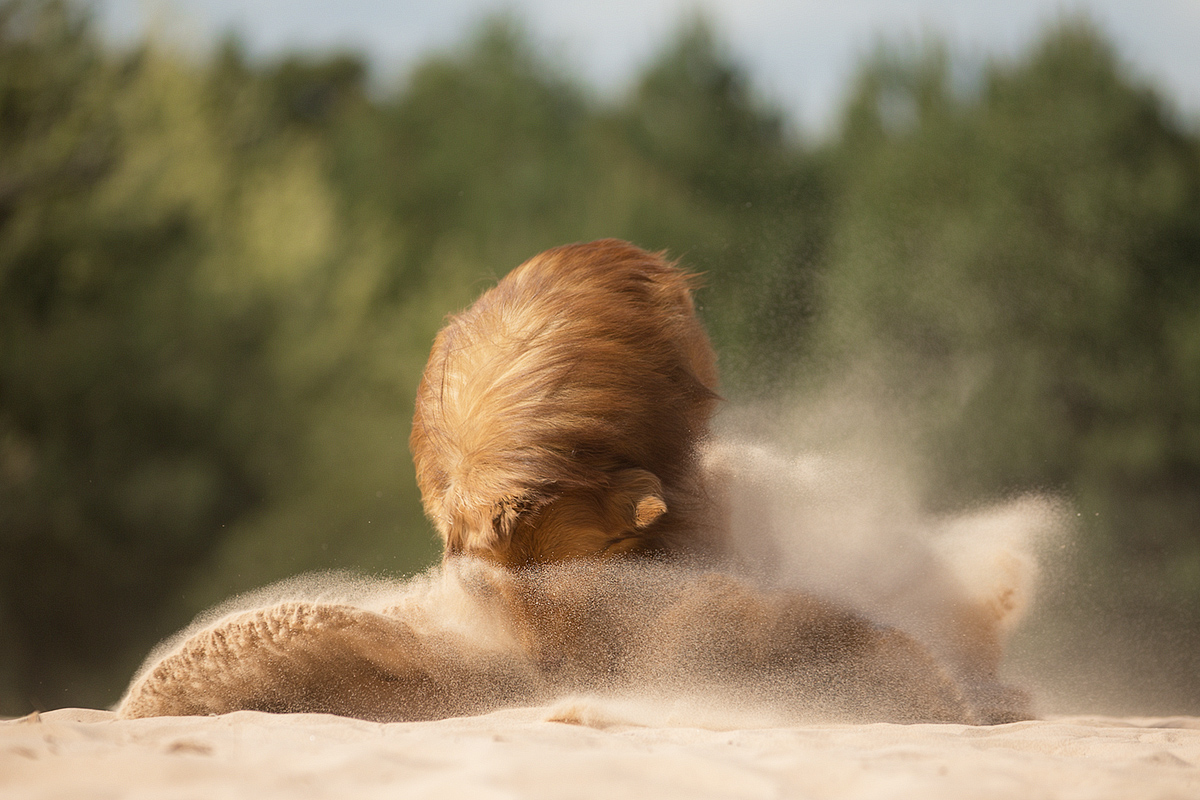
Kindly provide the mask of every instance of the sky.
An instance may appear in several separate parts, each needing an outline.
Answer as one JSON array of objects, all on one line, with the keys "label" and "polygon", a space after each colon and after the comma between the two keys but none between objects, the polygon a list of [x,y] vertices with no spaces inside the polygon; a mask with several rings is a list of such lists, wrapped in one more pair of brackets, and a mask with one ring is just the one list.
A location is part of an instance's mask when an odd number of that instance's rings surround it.
[{"label": "sky", "polygon": [[223,34],[235,30],[254,55],[269,57],[289,49],[326,50],[349,48],[367,53],[378,81],[399,81],[424,56],[462,42],[488,13],[509,12],[525,23],[548,54],[601,91],[619,92],[687,18],[701,10],[712,22],[762,94],[779,104],[798,128],[816,133],[832,130],[856,62],[881,39],[912,41],[931,34],[943,36],[958,54],[971,59],[1018,56],[1048,24],[1066,14],[1083,11],[1109,35],[1136,78],[1155,85],[1192,127],[1200,127],[1200,0],[800,0],[369,0],[92,0],[103,28],[115,39],[127,41],[153,29],[203,52]]}]

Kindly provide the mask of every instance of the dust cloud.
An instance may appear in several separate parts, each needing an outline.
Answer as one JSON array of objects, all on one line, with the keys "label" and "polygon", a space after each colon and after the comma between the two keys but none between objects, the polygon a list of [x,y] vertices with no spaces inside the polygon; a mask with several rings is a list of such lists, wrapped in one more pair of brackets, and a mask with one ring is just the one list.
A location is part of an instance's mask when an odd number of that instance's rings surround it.
[{"label": "dust cloud", "polygon": [[[453,695],[464,664],[484,664],[481,674],[498,675],[509,694],[496,692],[495,703],[550,704],[547,718],[599,727],[615,724],[687,725],[713,729],[771,726],[804,720],[1007,719],[1024,700],[995,673],[1005,641],[1033,606],[1035,597],[1071,535],[1070,508],[1058,498],[1030,494],[945,515],[924,510],[919,470],[867,425],[856,426],[854,435],[832,442],[821,410],[775,405],[726,410],[703,456],[711,497],[727,531],[719,569],[735,583],[706,584],[711,567],[653,562],[557,565],[513,576],[483,564],[459,560],[406,580],[371,579],[337,571],[301,576],[234,599],[209,611],[152,653],[132,686],[165,662],[180,661],[188,643],[290,603],[349,607],[396,620],[424,642],[419,669],[447,679],[438,690]],[[939,666],[901,642],[883,640],[839,675],[804,666],[761,683],[738,662],[748,652],[771,654],[766,661],[797,660],[784,640],[788,627],[746,631],[746,589],[772,599],[750,615],[795,614],[779,597],[810,596],[858,613],[882,630],[897,629],[921,644]],[[370,644],[357,644],[371,669],[401,675],[413,665]],[[303,680],[314,683],[342,657],[310,652]],[[943,670],[959,686],[972,711],[946,711],[950,691],[941,685]],[[881,418],[839,400],[835,417]],[[253,698],[230,696],[220,708],[254,707]],[[488,686],[468,686],[462,694],[486,698]],[[240,668],[237,658],[220,662],[224,670]]]},{"label": "dust cloud", "polygon": [[[921,461],[910,453],[914,443],[893,432],[906,430],[896,414],[879,403],[839,394],[829,401],[803,404],[774,402],[724,410],[716,440],[705,453],[708,468],[729,512],[728,566],[761,584],[811,592],[912,636],[959,676],[968,680],[989,662],[999,666],[998,679],[1024,686],[1030,679],[1029,669],[1015,675],[1004,657],[1021,625],[1037,610],[1039,595],[1054,594],[1071,573],[1075,533],[1073,508],[1065,498],[1045,492],[987,499],[952,512],[930,510],[926,497],[930,494]],[[1048,704],[1036,691],[1032,707],[1039,714]],[[980,625],[988,629],[980,642]]]},{"label": "dust cloud", "polygon": [[869,380],[850,380],[819,398],[744,404],[723,410],[709,461],[726,472],[736,561],[761,580],[814,592],[912,634],[946,664],[958,661],[955,643],[962,632],[947,624],[960,604],[995,608],[1000,621],[1001,679],[1030,691],[1038,715],[1080,714],[1141,715],[1196,713],[1195,677],[1200,658],[1184,636],[1172,638],[1161,621],[1139,617],[1142,610],[1115,606],[1123,588],[1090,562],[1079,512],[1065,493],[998,494],[949,511],[936,505],[939,489],[921,456],[927,411],[904,403],[921,392],[911,389],[889,395]]}]

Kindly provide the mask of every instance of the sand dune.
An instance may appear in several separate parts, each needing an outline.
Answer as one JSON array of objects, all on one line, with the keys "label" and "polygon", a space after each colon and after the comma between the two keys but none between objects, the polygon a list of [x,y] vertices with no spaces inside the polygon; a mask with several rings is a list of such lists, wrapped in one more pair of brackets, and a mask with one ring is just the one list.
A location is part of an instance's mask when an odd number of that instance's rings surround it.
[{"label": "sand dune", "polygon": [[[244,711],[217,717],[117,720],[111,712],[67,709],[0,723],[0,796],[7,798],[256,798],[509,798],[933,798],[1200,798],[1200,717],[1136,718],[1072,717],[988,727],[956,725],[809,725],[777,728],[753,727],[754,720],[685,708],[580,699],[548,707],[513,709],[476,717],[417,723],[381,724],[323,715],[276,715]],[[589,724],[564,724],[560,718],[585,719]]]}]

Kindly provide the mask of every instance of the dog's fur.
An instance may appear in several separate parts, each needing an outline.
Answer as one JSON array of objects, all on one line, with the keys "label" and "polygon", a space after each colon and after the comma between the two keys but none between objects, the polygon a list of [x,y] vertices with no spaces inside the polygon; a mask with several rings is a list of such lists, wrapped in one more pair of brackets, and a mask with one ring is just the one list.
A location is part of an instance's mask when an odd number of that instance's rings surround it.
[{"label": "dog's fur", "polygon": [[246,708],[276,711],[324,711],[381,720],[424,719],[485,711],[504,704],[541,702],[567,691],[670,691],[682,686],[719,687],[798,711],[861,720],[992,722],[1024,717],[1020,695],[995,682],[994,624],[978,634],[978,662],[945,670],[910,636],[801,592],[760,590],[743,580],[694,564],[713,559],[728,531],[718,487],[706,488],[701,452],[717,397],[715,356],[693,308],[693,277],[657,256],[615,239],[551,249],[520,266],[467,310],[450,319],[437,338],[417,394],[411,443],[425,509],[444,541],[444,564],[391,604],[379,608],[293,601],[230,616],[188,637],[136,680],[119,709],[124,716],[214,713]]},{"label": "dog's fur", "polygon": [[694,277],[657,256],[615,239],[551,249],[522,264],[468,309],[449,320],[436,339],[417,394],[411,445],[425,509],[443,539],[447,556],[468,553],[514,567],[574,557],[698,549],[707,531],[697,447],[706,435],[716,400],[716,356],[695,314],[691,293]]}]

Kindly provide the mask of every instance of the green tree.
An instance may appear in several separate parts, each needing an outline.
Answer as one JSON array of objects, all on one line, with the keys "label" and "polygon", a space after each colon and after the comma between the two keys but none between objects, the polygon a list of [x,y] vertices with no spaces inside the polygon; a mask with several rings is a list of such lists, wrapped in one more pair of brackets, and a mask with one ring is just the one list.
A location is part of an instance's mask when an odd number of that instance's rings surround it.
[{"label": "green tree", "polygon": [[[641,76],[623,112],[630,139],[641,156],[688,198],[695,223],[683,230],[661,231],[676,242],[692,268],[704,271],[708,288],[704,295],[704,314],[721,352],[727,394],[744,397],[785,381],[805,348],[811,320],[817,309],[815,275],[826,254],[828,227],[827,209],[831,191],[824,156],[806,150],[785,125],[783,114],[756,95],[746,73],[723,46],[705,17],[690,18]],[[648,224],[671,219],[662,215]]]},{"label": "green tree", "polygon": [[1033,488],[1066,491],[1078,501],[1092,547],[1117,573],[1139,573],[1140,589],[1121,590],[1124,604],[1135,594],[1144,602],[1185,602],[1200,613],[1200,506],[1194,487],[1200,484],[1200,431],[1197,335],[1200,325],[1200,149],[1152,92],[1129,82],[1110,46],[1086,23],[1070,20],[1049,34],[1026,60],[988,66],[975,76],[973,94],[955,88],[952,60],[939,48],[911,54],[883,51],[860,76],[840,148],[833,253],[822,290],[827,302],[820,335],[830,363],[861,363],[904,402],[914,439],[925,443],[940,501],[954,504],[991,494]]},{"label": "green tree", "polygon": [[[297,80],[251,73],[228,57],[203,70],[150,45],[130,54],[113,54],[95,40],[86,18],[62,3],[6,3],[0,16],[0,183],[5,207],[0,223],[0,630],[5,642],[4,708],[110,700],[150,643],[229,592],[306,569],[341,564],[409,570],[429,561],[433,548],[402,472],[407,464],[403,396],[388,394],[386,332],[373,307],[392,262],[395,234],[380,215],[345,206],[332,182],[327,131],[286,111]],[[420,524],[425,536],[399,537],[388,559],[370,526]],[[363,401],[366,374],[385,389]],[[370,428],[371,419],[392,419],[390,429]],[[230,552],[271,556],[230,561]]]},{"label": "green tree", "polygon": [[[251,363],[265,333],[254,308],[234,312],[197,303],[202,251],[221,189],[205,171],[171,170],[162,157],[173,148],[191,149],[203,159],[205,143],[191,127],[201,115],[171,94],[180,77],[147,53],[114,60],[94,39],[84,19],[61,4],[6,3],[0,13],[0,166],[5,208],[0,227],[0,625],[4,630],[8,691],[5,703],[61,704],[56,686],[92,684],[93,667],[146,636],[171,585],[210,549],[211,531],[252,504],[261,492],[261,462],[270,460],[271,447],[243,448],[265,438],[245,412],[273,390]],[[245,373],[242,397],[231,397],[214,372]],[[142,115],[147,94],[160,98],[154,120]]]},{"label": "green tree", "polygon": [[791,131],[702,19],[687,20],[623,97],[605,103],[547,57],[512,18],[488,19],[459,46],[428,58],[389,96],[367,91],[367,64],[351,53],[252,62],[232,38],[201,62],[152,42],[122,53],[98,41],[85,14],[55,0],[0,0],[0,714],[56,705],[111,702],[151,643],[227,595],[308,570],[335,567],[396,574],[418,570],[438,557],[436,542],[421,512],[406,444],[414,390],[439,323],[523,259],[560,243],[615,235],[672,254],[706,276],[699,303],[721,353],[725,395],[737,399],[797,386],[814,394],[851,379],[879,398],[874,411],[929,464],[931,503],[950,506],[1033,487],[1068,492],[1087,519],[1087,557],[1123,614],[1172,612],[1200,631],[1200,297],[1200,146],[1151,92],[1130,82],[1104,39],[1085,23],[1065,23],[1022,59],[966,71],[944,48],[884,49],[861,70],[837,138],[812,148]]}]

